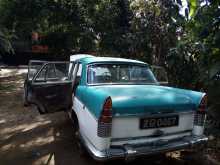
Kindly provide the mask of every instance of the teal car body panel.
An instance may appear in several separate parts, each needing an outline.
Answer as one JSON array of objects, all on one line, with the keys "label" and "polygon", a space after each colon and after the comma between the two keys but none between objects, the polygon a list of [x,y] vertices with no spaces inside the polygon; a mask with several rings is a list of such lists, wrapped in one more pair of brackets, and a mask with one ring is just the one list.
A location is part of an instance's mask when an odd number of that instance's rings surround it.
[{"label": "teal car body panel", "polygon": [[105,101],[108,96],[104,93],[102,92],[98,92],[98,93],[94,90],[90,90],[92,89],[85,86],[79,86],[76,91],[76,95],[77,99],[79,99],[87,108],[91,113],[92,114],[97,118],[99,117],[102,110],[103,105]]},{"label": "teal car body panel", "polygon": [[124,115],[123,116],[150,114],[160,112],[166,112],[173,111],[171,112],[193,111],[197,110],[199,105],[202,98],[205,94],[200,92],[176,88],[157,85],[122,85],[124,84],[116,85],[88,85],[86,76],[87,72],[87,66],[94,63],[115,63],[119,62],[123,63],[148,64],[133,60],[115,60],[111,58],[84,58],[79,61],[82,65],[82,71],[80,84],[77,88],[76,92],[76,96],[87,108],[97,119],[100,116],[104,102],[110,96],[112,99],[113,111],[113,115],[116,116]]}]

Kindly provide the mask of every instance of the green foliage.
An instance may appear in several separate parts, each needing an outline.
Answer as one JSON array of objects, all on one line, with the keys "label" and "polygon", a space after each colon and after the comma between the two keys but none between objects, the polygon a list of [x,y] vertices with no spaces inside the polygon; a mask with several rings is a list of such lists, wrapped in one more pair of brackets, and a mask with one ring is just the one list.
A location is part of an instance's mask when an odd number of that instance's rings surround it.
[{"label": "green foliage", "polygon": [[181,39],[183,40],[179,41],[176,47],[170,50],[167,60],[167,70],[169,74],[169,78],[171,86],[176,86],[184,88],[193,89],[198,88],[199,78],[198,73],[199,75],[199,70],[196,59],[200,54],[203,51],[201,45],[197,44],[196,46],[193,42],[186,39]]},{"label": "green foliage", "polygon": [[1,18],[0,23],[17,35],[20,40],[29,39],[32,32],[38,32],[46,37],[43,43],[49,45],[50,51],[57,52],[68,52],[73,50],[82,52],[93,51],[102,54],[126,57],[131,57],[154,63],[164,64],[170,47],[174,47],[176,43],[176,32],[177,24],[184,18],[179,15],[178,6],[171,0],[162,1],[152,0],[147,1],[143,0],[136,1],[124,0],[51,0],[43,0],[45,1],[35,0],[31,1],[27,0],[20,1],[12,0],[2,0],[0,3],[0,10]]},{"label": "green foliage", "polygon": [[[177,41],[177,37],[176,32],[179,26],[184,19],[179,13],[179,8],[177,4],[170,0],[164,1],[155,1],[153,0],[149,1],[141,0],[137,2],[133,1],[132,8],[135,14],[135,16],[132,21],[132,31],[134,32],[133,37],[136,40],[132,44],[131,49],[133,46],[133,51],[137,53],[136,56],[140,59],[159,65],[163,65],[165,64],[168,52],[171,47],[175,47]],[[147,55],[150,59],[152,60],[147,60],[146,57]]]},{"label": "green foliage", "polygon": [[125,56],[129,54],[130,41],[129,39],[131,31],[130,27],[130,23],[132,19],[133,14],[131,10],[129,1],[125,0],[113,0],[107,1],[103,0],[95,1],[83,0],[79,1],[80,17],[82,22],[81,26],[84,31],[82,35],[87,36],[86,40],[93,44],[96,48],[95,50],[101,54],[112,54],[115,56]]},{"label": "green foliage", "polygon": [[206,3],[197,1],[196,3],[198,3],[197,7],[190,5],[190,10],[193,11],[193,18],[185,21],[182,27],[182,31],[179,40],[174,48],[169,51],[167,64],[171,82],[177,86],[193,89],[200,90],[207,92],[209,100],[210,108],[210,112],[215,111],[215,115],[220,116],[218,110],[220,107],[220,42],[220,18],[219,20],[220,8],[219,9],[220,1],[206,1]]},{"label": "green foliage", "polygon": [[[35,0],[31,1],[27,0],[20,1],[12,0],[4,0],[0,2],[0,9],[1,17],[0,24],[16,34],[19,40],[30,40],[31,32],[37,32],[45,36],[49,35],[43,42],[49,45],[54,45],[50,48],[55,51],[53,52],[61,51],[67,47],[69,49],[77,47],[77,42],[79,35],[81,31],[80,26],[80,21],[78,13],[77,3],[76,1],[58,0],[44,0],[46,1]],[[68,45],[67,42],[60,40],[66,37],[68,32],[71,39],[68,38]],[[50,36],[53,34],[53,37]]]},{"label": "green foliage", "polygon": [[[181,32],[180,39],[177,44],[170,52],[169,56],[172,62],[174,59],[174,54],[179,58],[179,62],[183,64],[180,66],[183,66],[192,63],[191,68],[189,65],[187,73],[193,74],[192,79],[195,83],[202,82],[205,89],[209,84],[210,80],[219,70],[220,52],[219,37],[220,39],[219,27],[220,23],[219,16],[220,11],[219,7],[219,2],[211,1],[202,6],[198,1],[198,8],[195,15],[194,15],[193,19],[187,20],[184,23],[181,27]],[[184,62],[183,59],[187,59],[188,62]],[[180,45],[182,45],[182,49],[180,49]],[[188,80],[186,80],[185,83],[186,85]],[[170,67],[173,65],[169,65]],[[179,84],[178,82],[175,84]]]},{"label": "green foliage", "polygon": [[2,29],[4,30],[0,30],[0,56],[6,53],[9,54],[14,54],[14,51],[10,42],[11,37],[12,37],[6,29]]},{"label": "green foliage", "polygon": [[196,14],[196,10],[198,9],[199,5],[199,4],[198,0],[189,0],[190,11],[189,16],[192,17]]},{"label": "green foliage", "polygon": [[[198,9],[197,14],[194,18],[190,23],[189,29],[189,34],[193,36],[195,42],[201,42],[203,45],[204,49],[204,53],[201,53],[198,57],[198,62],[201,69],[200,70],[202,74],[205,70],[208,73],[206,77],[202,79],[207,80],[214,78],[213,77],[220,69],[220,47],[219,43],[220,39],[220,32],[219,34],[220,22],[219,16],[220,10],[218,6],[219,6],[219,2],[212,1],[210,4],[206,5],[203,6]],[[205,85],[209,85],[208,81],[204,81]]]}]

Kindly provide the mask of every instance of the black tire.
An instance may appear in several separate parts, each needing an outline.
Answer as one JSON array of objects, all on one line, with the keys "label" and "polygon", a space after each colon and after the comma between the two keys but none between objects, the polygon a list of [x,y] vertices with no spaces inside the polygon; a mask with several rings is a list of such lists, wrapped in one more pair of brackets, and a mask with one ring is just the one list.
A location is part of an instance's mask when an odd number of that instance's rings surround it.
[{"label": "black tire", "polygon": [[26,85],[24,85],[23,96],[23,104],[25,107],[29,105],[27,99],[27,89]]},{"label": "black tire", "polygon": [[73,125],[74,138],[76,142],[77,148],[78,153],[79,151],[80,156],[86,156],[88,155],[87,151],[80,138],[79,127],[78,121],[77,117],[73,111],[71,117]]},{"label": "black tire", "polygon": [[40,114],[44,114],[48,113],[47,109],[43,106],[45,105],[39,104],[38,105],[38,110]]}]

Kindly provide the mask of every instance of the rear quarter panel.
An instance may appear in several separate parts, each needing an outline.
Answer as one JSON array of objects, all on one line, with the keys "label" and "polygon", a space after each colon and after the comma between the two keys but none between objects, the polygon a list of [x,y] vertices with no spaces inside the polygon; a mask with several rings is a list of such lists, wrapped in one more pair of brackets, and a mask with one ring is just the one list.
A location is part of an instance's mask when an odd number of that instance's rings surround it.
[{"label": "rear quarter panel", "polygon": [[197,109],[203,97],[206,93],[196,91],[183,89],[170,87],[165,87],[171,90],[172,89],[174,89],[176,93],[178,93],[186,95],[191,98],[191,99],[196,106]]},{"label": "rear quarter panel", "polygon": [[90,90],[88,87],[84,86],[78,86],[75,97],[73,98],[74,100],[73,108],[77,115],[80,129],[80,133],[84,140],[90,143],[96,148],[101,151],[102,150],[109,148],[110,144],[110,137],[108,138],[102,138],[98,137],[97,133],[98,123],[98,118],[102,110],[102,106],[106,98],[107,98],[106,95],[100,93],[98,94],[94,93],[97,91]]},{"label": "rear quarter panel", "polygon": [[109,96],[106,94],[102,92],[98,91],[93,88],[91,88],[87,86],[79,86],[77,89],[76,93],[76,97],[80,100],[89,111],[96,119],[99,118],[99,117],[101,113],[104,102]]}]

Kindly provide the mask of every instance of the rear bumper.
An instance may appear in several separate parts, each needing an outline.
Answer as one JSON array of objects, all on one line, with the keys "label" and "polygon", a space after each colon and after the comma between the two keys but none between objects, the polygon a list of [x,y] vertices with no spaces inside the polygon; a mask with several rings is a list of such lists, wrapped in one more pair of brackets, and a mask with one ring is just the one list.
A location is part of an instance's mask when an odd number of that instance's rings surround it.
[{"label": "rear bumper", "polygon": [[89,144],[85,144],[89,152],[94,159],[100,161],[105,161],[115,159],[125,159],[127,160],[135,158],[139,156],[142,156],[154,154],[168,152],[184,149],[204,146],[208,140],[207,136],[202,135],[204,136],[190,136],[179,139],[172,140],[166,141],[157,141],[152,143],[132,144],[128,144],[121,146],[113,146],[109,149],[104,151],[100,151],[94,148],[95,147]]}]

